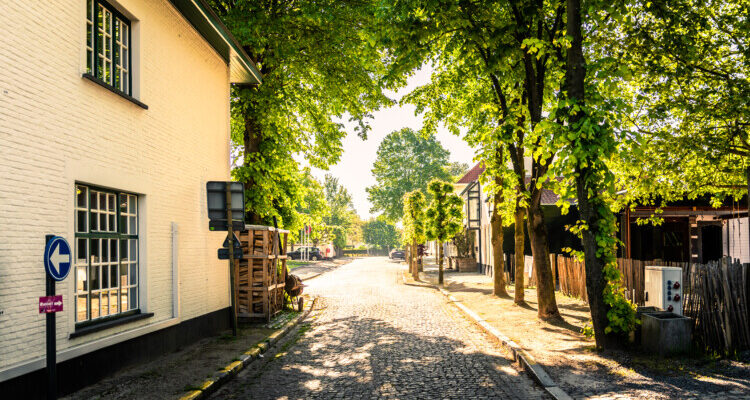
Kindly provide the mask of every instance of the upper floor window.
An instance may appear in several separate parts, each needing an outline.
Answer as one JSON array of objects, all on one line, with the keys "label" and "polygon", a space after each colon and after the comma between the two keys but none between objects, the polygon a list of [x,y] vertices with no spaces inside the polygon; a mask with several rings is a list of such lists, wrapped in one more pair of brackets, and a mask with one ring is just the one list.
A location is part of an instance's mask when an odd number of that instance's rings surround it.
[{"label": "upper floor window", "polygon": [[87,72],[116,89],[131,96],[131,36],[130,21],[109,4],[101,0],[87,0]]}]

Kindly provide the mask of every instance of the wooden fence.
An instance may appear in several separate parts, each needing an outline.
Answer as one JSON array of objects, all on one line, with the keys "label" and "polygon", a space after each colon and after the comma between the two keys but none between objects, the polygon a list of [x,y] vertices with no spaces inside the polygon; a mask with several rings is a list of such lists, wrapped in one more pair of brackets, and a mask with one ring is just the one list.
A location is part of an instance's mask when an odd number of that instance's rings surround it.
[{"label": "wooden fence", "polygon": [[[705,264],[695,264],[676,262],[646,261],[619,258],[617,263],[622,275],[622,283],[628,298],[638,305],[643,305],[645,301],[645,266],[650,265],[680,267],[683,272],[683,309],[686,316],[693,318],[695,322],[694,337],[700,348],[709,349],[724,354],[730,354],[738,350],[750,349],[750,264],[744,264],[726,259]],[[556,260],[560,292],[587,301],[584,264],[573,258],[557,255]]]},{"label": "wooden fence", "polygon": [[709,263],[705,265],[699,264],[691,264],[688,269],[689,280],[685,280],[689,285],[690,293],[685,296],[684,314],[695,319],[694,334],[696,340],[702,348],[707,348],[723,354],[732,354],[736,351],[750,349],[750,264],[741,264],[724,258],[723,260]]}]

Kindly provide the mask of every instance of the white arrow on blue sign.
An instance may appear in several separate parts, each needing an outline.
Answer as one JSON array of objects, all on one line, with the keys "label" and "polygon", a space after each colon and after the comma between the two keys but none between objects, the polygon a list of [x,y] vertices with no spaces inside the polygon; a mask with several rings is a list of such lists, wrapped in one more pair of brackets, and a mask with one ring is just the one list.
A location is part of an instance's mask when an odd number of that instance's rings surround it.
[{"label": "white arrow on blue sign", "polygon": [[57,281],[61,281],[65,279],[71,270],[72,258],[72,253],[69,244],[63,237],[56,236],[47,242],[44,255],[44,263],[47,274],[53,279]]}]

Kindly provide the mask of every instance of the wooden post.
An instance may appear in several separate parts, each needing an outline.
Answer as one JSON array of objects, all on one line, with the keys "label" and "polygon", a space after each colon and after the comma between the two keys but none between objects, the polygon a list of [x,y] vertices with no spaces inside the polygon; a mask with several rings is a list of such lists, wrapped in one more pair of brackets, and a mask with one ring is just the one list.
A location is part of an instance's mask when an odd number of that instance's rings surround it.
[{"label": "wooden post", "polygon": [[[749,236],[748,237],[750,238],[750,166],[746,168],[747,178],[747,186],[748,192],[747,190],[748,211],[748,216],[747,214],[748,220],[748,232]],[[750,240],[748,241],[750,244]]]},{"label": "wooden post", "polygon": [[233,221],[233,217],[231,199],[231,183],[227,182],[226,185],[226,197],[227,219],[227,225],[229,248],[229,264],[230,286],[230,295],[231,323],[233,336],[237,336],[237,322],[236,303],[235,272],[234,263],[235,265],[234,254],[234,242]]}]

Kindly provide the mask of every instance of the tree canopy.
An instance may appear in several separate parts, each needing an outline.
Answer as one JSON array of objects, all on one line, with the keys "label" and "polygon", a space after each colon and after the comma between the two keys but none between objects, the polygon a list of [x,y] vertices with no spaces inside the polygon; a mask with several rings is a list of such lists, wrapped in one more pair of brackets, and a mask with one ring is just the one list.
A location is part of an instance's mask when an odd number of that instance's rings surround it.
[{"label": "tree canopy", "polygon": [[383,249],[389,249],[398,246],[400,243],[400,234],[395,225],[386,221],[382,218],[377,218],[365,222],[362,227],[363,237],[365,243],[372,246]]},{"label": "tree canopy", "polygon": [[627,101],[622,129],[626,136],[615,167],[619,186],[626,190],[623,202],[638,201],[643,203],[695,197],[707,194],[719,200],[728,195],[737,196],[746,192],[746,176],[750,153],[750,46],[750,22],[747,17],[750,7],[748,2],[680,0],[665,2],[631,1],[624,2],[616,10],[621,17],[603,25],[596,37],[603,51],[617,55],[627,81],[621,87],[618,96]]},{"label": "tree canopy", "polygon": [[329,211],[322,219],[331,233],[331,239],[333,244],[336,248],[341,249],[346,245],[348,236],[356,227],[355,223],[358,218],[356,212],[353,207],[351,195],[347,189],[340,184],[338,178],[326,173],[324,185],[325,198]]},{"label": "tree canopy", "polygon": [[245,183],[247,214],[254,223],[269,223],[272,216],[279,217],[283,226],[291,227],[297,204],[301,199],[299,167],[292,155],[302,154],[311,165],[324,169],[339,159],[342,151],[341,139],[346,135],[342,118],[348,117],[355,127],[355,133],[365,138],[369,128],[368,121],[371,111],[391,102],[383,93],[379,78],[383,72],[381,54],[366,34],[372,27],[375,2],[327,0],[322,2],[226,0],[209,0],[209,4],[223,20],[261,72],[263,83],[257,86],[235,85],[232,89],[232,140],[240,149],[242,163],[232,171],[233,177]]},{"label": "tree canopy", "polygon": [[426,194],[427,183],[434,178],[448,180],[452,177],[445,168],[449,160],[449,153],[440,143],[433,133],[425,136],[409,128],[404,128],[387,135],[381,143],[377,151],[377,157],[372,169],[376,181],[375,185],[367,188],[368,197],[372,205],[372,212],[382,211],[384,217],[390,221],[398,221],[403,213],[403,198],[406,193],[418,190]]}]

